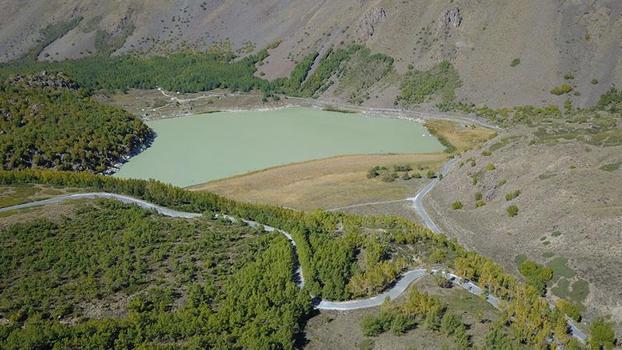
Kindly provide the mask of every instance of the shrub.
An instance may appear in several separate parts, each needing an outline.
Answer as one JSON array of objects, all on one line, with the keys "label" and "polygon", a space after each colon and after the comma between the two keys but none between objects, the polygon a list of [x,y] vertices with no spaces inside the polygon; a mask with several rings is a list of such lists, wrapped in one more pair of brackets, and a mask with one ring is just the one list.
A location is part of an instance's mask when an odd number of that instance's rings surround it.
[{"label": "shrub", "polygon": [[407,105],[416,105],[424,102],[432,96],[437,95],[441,97],[443,101],[452,101],[455,97],[455,89],[459,88],[462,84],[457,70],[447,61],[443,61],[427,71],[423,71],[413,70],[408,72],[404,78],[400,88],[400,94],[398,97],[398,102]]},{"label": "shrub", "polygon": [[458,210],[463,208],[463,203],[459,201],[454,201],[456,202],[453,202],[451,206],[453,210]]},{"label": "shrub", "polygon": [[412,174],[412,177],[419,179],[423,178],[422,177],[422,175],[418,172],[416,172]]},{"label": "shrub", "polygon": [[600,82],[596,79],[592,79],[591,82],[591,84],[596,85]]},{"label": "shrub", "polygon": [[574,90],[573,89],[572,86],[566,83],[565,83],[561,85],[553,88],[550,92],[553,94],[558,96],[563,95],[569,93]]},{"label": "shrub", "polygon": [[507,212],[510,217],[514,217],[518,215],[519,209],[516,205],[511,205],[506,208],[506,210]]},{"label": "shrub", "polygon": [[380,175],[379,171],[378,171],[377,167],[373,167],[375,168],[370,169],[367,174],[367,178],[374,178]]},{"label": "shrub", "polygon": [[520,58],[515,58],[511,61],[510,65],[511,67],[515,67],[519,65],[521,63]]},{"label": "shrub", "polygon": [[394,165],[394,171],[399,172],[404,172],[411,171],[412,169],[412,167],[410,165],[406,164],[403,164],[399,165]]},{"label": "shrub", "polygon": [[448,289],[453,287],[453,283],[448,279],[442,276],[438,275],[434,277],[434,279],[437,285],[441,288],[443,288]]},{"label": "shrub", "polygon": [[415,322],[413,318],[406,315],[402,313],[397,313],[392,319],[390,324],[390,328],[391,332],[395,335],[401,335],[415,326]]},{"label": "shrub", "polygon": [[560,299],[556,302],[556,306],[558,310],[559,310],[575,321],[580,322],[581,318],[581,316],[579,308],[574,304],[564,299]]},{"label": "shrub", "polygon": [[482,199],[483,197],[482,193],[481,192],[477,192],[474,197],[475,197],[476,202],[477,201]]},{"label": "shrub", "polygon": [[495,164],[489,163],[486,166],[486,170],[491,171],[493,171],[497,168],[493,165]]},{"label": "shrub", "polygon": [[482,152],[482,156],[491,156],[492,154],[492,152],[488,150],[486,150]]},{"label": "shrub", "polygon": [[591,325],[590,329],[589,348],[595,350],[605,349],[606,350],[610,350],[614,348],[616,339],[612,324],[608,322],[601,318],[597,318]]},{"label": "shrub", "polygon": [[388,311],[382,311],[377,315],[370,315],[364,318],[361,323],[362,331],[365,336],[377,336],[385,332],[391,328],[393,319],[396,317],[392,312]]},{"label": "shrub", "polygon": [[390,172],[384,172],[386,173],[382,174],[381,179],[384,182],[394,182],[399,176],[396,174],[398,173]]},{"label": "shrub", "polygon": [[532,286],[537,290],[543,295],[546,293],[546,288],[547,284],[553,277],[553,270],[550,268],[536,263],[530,260],[525,260],[520,263],[519,267],[519,271],[525,278],[528,284]]},{"label": "shrub", "polygon": [[573,80],[575,78],[573,74],[574,73],[568,72],[564,75],[564,79],[567,80]]},{"label": "shrub", "polygon": [[486,202],[484,200],[480,199],[481,200],[477,200],[475,203],[476,208],[482,207],[486,205]]},{"label": "shrub", "polygon": [[451,336],[458,332],[459,328],[464,328],[464,324],[462,319],[460,316],[450,313],[446,313],[443,317],[441,321],[441,330],[446,334]]},{"label": "shrub", "polygon": [[429,170],[426,175],[428,179],[431,179],[437,177],[436,173],[434,172],[435,171]]},{"label": "shrub", "polygon": [[404,180],[409,180],[413,177],[407,172],[405,172],[402,176],[401,178]]},{"label": "shrub", "polygon": [[520,190],[517,190],[510,192],[505,195],[505,197],[506,201],[510,201],[516,198],[520,195],[521,191]]}]

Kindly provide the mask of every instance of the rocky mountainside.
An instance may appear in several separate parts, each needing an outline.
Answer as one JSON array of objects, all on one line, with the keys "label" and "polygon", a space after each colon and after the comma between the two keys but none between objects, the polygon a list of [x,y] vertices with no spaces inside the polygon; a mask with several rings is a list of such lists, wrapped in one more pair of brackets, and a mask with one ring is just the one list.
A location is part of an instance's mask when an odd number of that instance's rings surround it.
[{"label": "rocky mountainside", "polygon": [[[396,73],[404,74],[409,68],[426,69],[443,60],[449,60],[458,71],[463,83],[457,94],[458,99],[495,107],[528,104],[561,104],[568,98],[577,106],[591,104],[612,85],[622,83],[622,2],[614,0],[524,0],[520,1],[462,0],[430,0],[414,1],[372,0],[306,1],[265,0],[251,1],[215,0],[196,1],[180,0],[135,0],[121,1],[67,0],[32,1],[0,0],[0,60],[6,62],[30,54],[41,60],[75,59],[96,54],[165,53],[184,48],[205,50],[214,45],[230,45],[241,54],[262,48],[277,41],[282,41],[260,68],[260,75],[269,79],[287,76],[299,60],[312,51],[326,52],[330,47],[353,43],[365,44],[373,51],[394,57]],[[364,105],[392,105],[400,85],[388,77],[369,89],[369,96]],[[549,93],[552,88],[570,80],[575,94],[559,96]],[[325,98],[338,95],[334,90],[327,90]]]}]

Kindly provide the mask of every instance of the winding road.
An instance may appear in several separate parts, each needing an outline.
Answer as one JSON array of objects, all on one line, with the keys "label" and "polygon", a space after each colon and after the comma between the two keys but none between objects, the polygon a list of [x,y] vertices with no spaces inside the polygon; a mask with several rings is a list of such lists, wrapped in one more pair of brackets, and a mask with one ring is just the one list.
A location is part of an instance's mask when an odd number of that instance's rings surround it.
[{"label": "winding road", "polygon": [[[475,295],[484,295],[487,301],[495,308],[500,309],[500,300],[494,296],[487,293],[478,286],[472,282],[464,280],[458,276],[438,270],[429,271],[420,268],[404,272],[391,288],[380,294],[370,298],[345,301],[338,301],[321,300],[315,304],[315,308],[321,310],[330,310],[347,311],[375,307],[383,304],[387,298],[392,300],[403,294],[411,283],[431,273],[440,273],[462,288]],[[123,195],[103,192],[86,193],[62,195],[48,199],[0,208],[0,213],[60,203],[69,200],[92,199],[113,199],[123,203],[136,205],[142,208],[154,211],[164,216],[189,219],[201,217],[203,214],[179,211],[160,206],[146,201]],[[420,190],[417,196],[407,199],[413,201],[413,207],[429,229],[437,232],[441,231],[429,216],[423,207],[422,200],[434,187],[441,179],[433,179],[430,183]],[[288,232],[250,220],[241,220],[252,227],[261,227],[268,232],[277,232],[285,236],[296,250],[296,243],[293,238]],[[572,336],[585,344],[587,337],[570,319],[568,321]],[[294,278],[298,287],[304,287],[304,277],[299,263]],[[441,174],[445,175],[453,164],[453,160],[446,163],[441,170]],[[234,222],[239,220],[231,216],[217,213],[217,216]]]}]

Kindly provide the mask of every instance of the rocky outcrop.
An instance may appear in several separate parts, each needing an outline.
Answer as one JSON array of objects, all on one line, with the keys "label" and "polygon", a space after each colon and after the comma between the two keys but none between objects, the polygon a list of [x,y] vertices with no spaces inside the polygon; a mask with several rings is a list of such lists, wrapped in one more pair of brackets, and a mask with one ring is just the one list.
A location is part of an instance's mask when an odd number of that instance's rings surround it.
[{"label": "rocky outcrop", "polygon": [[387,19],[387,15],[384,8],[381,7],[372,9],[366,13],[364,15],[359,24],[357,32],[359,37],[362,41],[366,41],[374,35],[377,25]]},{"label": "rocky outcrop", "polygon": [[456,7],[447,10],[442,14],[439,20],[439,24],[443,29],[458,28],[462,24],[463,18],[461,14],[460,9]]}]

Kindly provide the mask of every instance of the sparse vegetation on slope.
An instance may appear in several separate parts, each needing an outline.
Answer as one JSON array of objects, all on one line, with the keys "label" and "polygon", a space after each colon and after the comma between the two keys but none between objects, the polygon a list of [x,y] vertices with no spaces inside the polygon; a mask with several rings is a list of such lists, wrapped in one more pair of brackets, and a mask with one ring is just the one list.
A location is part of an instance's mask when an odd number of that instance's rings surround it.
[{"label": "sparse vegetation on slope", "polygon": [[422,103],[435,96],[440,97],[441,101],[446,103],[455,100],[455,90],[461,86],[461,81],[457,71],[448,61],[444,61],[427,71],[419,71],[415,70],[407,73],[403,80],[397,102],[406,106],[413,106]]}]

